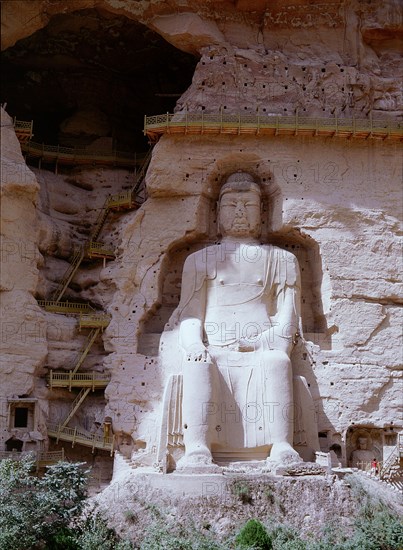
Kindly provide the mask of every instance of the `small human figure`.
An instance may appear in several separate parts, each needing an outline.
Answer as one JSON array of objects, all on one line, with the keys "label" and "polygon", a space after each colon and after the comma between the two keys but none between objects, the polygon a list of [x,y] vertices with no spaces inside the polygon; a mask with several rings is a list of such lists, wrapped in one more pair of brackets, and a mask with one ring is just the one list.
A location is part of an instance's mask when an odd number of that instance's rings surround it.
[{"label": "small human figure", "polygon": [[374,457],[371,462],[371,474],[375,476],[378,474],[378,464],[376,458]]}]

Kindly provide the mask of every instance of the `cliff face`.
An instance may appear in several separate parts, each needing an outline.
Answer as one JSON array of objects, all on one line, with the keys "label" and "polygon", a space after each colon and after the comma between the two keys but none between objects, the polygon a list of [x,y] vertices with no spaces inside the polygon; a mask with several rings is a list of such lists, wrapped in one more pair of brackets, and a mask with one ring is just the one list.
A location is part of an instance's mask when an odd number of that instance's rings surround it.
[{"label": "cliff face", "polygon": [[[1,440],[3,444],[10,436],[8,423],[9,411],[7,399],[43,395],[43,387],[40,378],[48,349],[45,318],[33,296],[37,288],[42,257],[38,250],[39,230],[37,207],[39,186],[33,173],[26,165],[20,151],[19,144],[14,132],[12,119],[2,110],[1,127],[2,149],[1,192],[1,261],[2,265],[1,274],[1,373]],[[31,427],[31,433],[24,436],[30,441],[43,441],[46,427],[42,419],[41,426]],[[41,400],[40,407],[42,413],[46,413],[47,403]]]},{"label": "cliff face", "polygon": [[399,3],[325,2],[320,4],[296,3],[270,3],[270,9],[264,3],[216,2],[185,2],[169,7],[163,2],[103,2],[2,2],[3,70],[7,76],[3,84],[2,99],[20,117],[32,117],[36,119],[35,135],[36,141],[55,142],[69,146],[86,146],[100,137],[113,136],[115,147],[122,150],[145,148],[141,135],[143,115],[171,111],[177,98],[176,111],[194,111],[272,115],[363,117],[393,117],[402,113],[402,98],[399,86],[401,33]]},{"label": "cliff face", "polygon": [[[140,210],[109,217],[101,239],[118,251],[116,261],[82,265],[65,295],[69,300],[84,300],[112,314],[112,320],[87,357],[84,370],[111,373],[112,379],[106,390],[106,406],[101,392],[89,397],[72,422],[91,431],[99,430],[105,416],[110,416],[119,444],[145,463],[156,461],[163,390],[168,375],[159,348],[162,331],[179,300],[182,265],[188,253],[216,238],[215,205],[220,186],[228,174],[239,169],[251,172],[264,185],[271,214],[265,220],[274,232],[275,243],[293,249],[303,270],[303,318],[306,343],[300,343],[292,354],[295,372],[306,376],[315,400],[318,425],[324,450],[335,447],[346,464],[360,434],[366,434],[378,455],[387,454],[395,441],[390,425],[399,423],[399,344],[401,320],[398,251],[398,227],[401,173],[398,141],[320,137],[208,136],[164,135],[155,147],[146,179],[149,197]],[[88,67],[103,64],[105,52],[96,52],[99,42],[88,42],[94,49],[84,50],[90,23],[96,25],[95,33],[118,32],[146,28],[196,59],[193,79],[176,103],[175,112],[257,115],[294,115],[311,117],[401,120],[402,110],[398,58],[401,21],[398,2],[324,2],[320,4],[252,1],[186,2],[128,2],[117,0],[53,2],[2,2],[3,46],[12,67],[35,68],[32,81],[39,78],[42,49],[49,56],[47,74],[40,71],[41,89],[46,89],[59,62],[65,69],[81,63],[80,70],[88,73],[88,80],[64,79],[66,103],[59,104],[64,114],[59,135],[85,145],[101,137],[111,139],[116,112],[107,105],[114,100],[127,108],[127,116],[144,115],[144,103],[132,99],[138,89],[120,87],[115,99],[111,85],[94,95],[98,80]],[[9,117],[3,113],[2,131],[3,307],[2,341],[4,357],[3,439],[28,437],[10,429],[7,397],[38,399],[37,434],[29,437],[45,439],[47,422],[66,417],[72,395],[66,390],[57,394],[47,390],[43,376],[51,369],[68,368],[72,357],[85,345],[85,333],[78,334],[76,319],[43,312],[34,298],[48,298],[65,271],[74,248],[85,241],[107,194],[117,192],[132,185],[132,174],[125,170],[77,168],[58,175],[25,166]],[[38,114],[48,101],[16,79],[22,98],[26,92]],[[131,41],[130,58],[144,69],[150,57]],[[40,28],[54,38],[53,42],[38,35]],[[107,69],[120,60],[112,55]],[[76,34],[78,47],[73,51],[71,45]],[[55,101],[52,87],[49,102]]]}]

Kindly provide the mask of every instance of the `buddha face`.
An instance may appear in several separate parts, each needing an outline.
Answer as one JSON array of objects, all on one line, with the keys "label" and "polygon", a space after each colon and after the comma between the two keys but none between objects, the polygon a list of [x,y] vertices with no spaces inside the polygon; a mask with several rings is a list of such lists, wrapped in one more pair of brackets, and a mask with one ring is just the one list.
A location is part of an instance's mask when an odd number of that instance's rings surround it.
[{"label": "buddha face", "polygon": [[261,233],[261,202],[260,193],[253,188],[243,191],[228,191],[223,194],[220,200],[219,209],[219,216],[218,218],[220,231],[223,236],[242,237],[259,237]]},{"label": "buddha face", "polygon": [[367,448],[367,438],[359,438],[358,441],[358,448],[361,450],[366,450]]}]

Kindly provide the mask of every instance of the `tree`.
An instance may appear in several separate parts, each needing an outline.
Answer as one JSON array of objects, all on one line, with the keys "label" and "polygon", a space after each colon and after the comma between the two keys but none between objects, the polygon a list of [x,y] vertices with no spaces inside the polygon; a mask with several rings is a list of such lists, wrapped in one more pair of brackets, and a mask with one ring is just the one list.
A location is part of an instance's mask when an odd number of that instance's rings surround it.
[{"label": "tree", "polygon": [[[0,462],[0,550],[26,550],[39,544],[54,548],[74,548],[71,524],[79,518],[85,502],[87,481],[89,471],[84,471],[82,463],[74,463],[62,462],[49,467],[42,478],[33,476],[34,460],[30,455],[18,461],[7,459]],[[67,541],[71,537],[71,544]]]}]

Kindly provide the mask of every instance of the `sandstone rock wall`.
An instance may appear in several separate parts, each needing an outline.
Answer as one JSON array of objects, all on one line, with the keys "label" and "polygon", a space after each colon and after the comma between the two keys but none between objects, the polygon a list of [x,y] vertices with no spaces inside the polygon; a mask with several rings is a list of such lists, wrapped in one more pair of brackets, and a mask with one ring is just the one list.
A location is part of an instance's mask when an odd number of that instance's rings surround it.
[{"label": "sandstone rock wall", "polygon": [[[146,180],[149,198],[140,210],[112,218],[104,228],[105,241],[118,248],[117,260],[106,265],[86,266],[78,272],[68,293],[70,299],[84,299],[112,314],[112,321],[89,359],[88,368],[111,372],[113,378],[106,391],[106,408],[102,396],[89,400],[75,422],[97,424],[103,415],[111,416],[117,439],[151,464],[156,458],[165,374],[159,353],[160,336],[179,300],[182,264],[188,253],[216,238],[215,205],[221,183],[230,172],[240,169],[252,172],[266,188],[265,239],[295,251],[303,270],[303,316],[305,341],[298,344],[292,357],[295,371],[306,376],[315,399],[319,430],[326,438],[325,448],[339,444],[345,464],[350,456],[349,430],[362,426],[390,432],[392,424],[401,429],[400,327],[399,226],[402,175],[398,141],[308,137],[208,136],[165,136],[156,144]],[[246,2],[161,2],[81,1],[53,3],[43,0],[35,2],[2,2],[5,47],[41,27],[57,12],[96,7],[143,22],[179,48],[201,56],[191,85],[178,102],[176,111],[281,115],[343,117],[401,119],[402,106],[397,59],[401,19],[398,2],[366,4],[352,1],[322,5],[274,3],[268,11],[257,0],[252,7]],[[63,273],[75,245],[83,243],[107,192],[117,191],[129,184],[128,174],[115,171],[78,171],[67,177],[26,168],[8,117],[4,115],[3,168],[3,296],[4,396],[28,396],[40,399],[40,430],[44,437],[50,399],[51,417],[68,407],[71,397],[67,392],[58,400],[48,395],[43,377],[48,367],[63,368],[84,341],[73,319],[43,313],[34,299],[48,296]],[[8,404],[3,405],[3,439],[7,438]]]},{"label": "sandstone rock wall", "polygon": [[12,434],[17,438],[24,436],[27,441],[42,441],[46,432],[45,417],[47,410],[47,402],[41,399],[35,425],[31,423],[29,432],[20,433],[19,429],[9,431],[11,409],[10,400],[44,395],[43,381],[39,378],[43,368],[48,350],[45,318],[34,297],[35,291],[38,283],[40,266],[43,260],[38,248],[39,226],[37,207],[39,185],[32,171],[27,167],[21,154],[19,144],[14,132],[12,119],[1,109],[2,166],[1,175],[1,299],[0,307],[1,329],[1,375],[0,398],[1,406],[0,439],[3,447]]},{"label": "sandstone rock wall", "polygon": [[377,503],[381,499],[400,515],[402,506],[394,491],[382,486],[377,482],[357,475],[345,481],[339,480],[334,476],[289,479],[280,477],[249,475],[208,476],[170,475],[162,479],[157,475],[129,473],[113,480],[109,487],[93,500],[105,511],[116,529],[139,545],[146,535],[153,535],[161,523],[173,537],[178,533],[194,534],[195,545],[199,540],[200,534],[212,537],[214,541],[227,539],[236,533],[242,525],[252,517],[265,523],[272,522],[293,527],[303,539],[322,537],[323,526],[336,523],[346,534],[350,532],[362,504],[362,495],[357,494],[357,483],[367,491]]},{"label": "sandstone rock wall", "polygon": [[[213,241],[215,237],[215,202],[220,184],[227,174],[236,169],[248,170],[264,183],[269,195],[277,190],[281,210],[271,239],[283,246],[290,246],[300,259],[301,268],[310,273],[303,281],[303,302],[309,296],[311,304],[303,304],[303,320],[307,344],[300,343],[294,351],[293,362],[297,371],[306,377],[316,400],[319,430],[331,432],[330,444],[338,441],[353,423],[380,427],[399,420],[401,382],[398,348],[401,320],[398,250],[399,184],[401,178],[398,145],[386,142],[371,142],[308,138],[252,138],[222,136],[211,142],[202,137],[163,137],[157,146],[147,180],[149,199],[127,227],[123,238],[121,259],[110,266],[109,278],[118,286],[113,303],[113,320],[106,332],[107,346],[116,351],[110,356],[113,366],[113,381],[108,390],[108,410],[115,419],[127,399],[126,412],[114,426],[128,432],[135,414],[138,425],[132,437],[146,440],[149,447],[157,444],[156,432],[164,382],[164,369],[157,356],[159,336],[179,298],[181,265],[195,245]],[[320,311],[324,317],[315,319],[314,311]],[[135,354],[137,340],[142,354]],[[160,220],[161,226],[156,227],[155,219]]]}]

